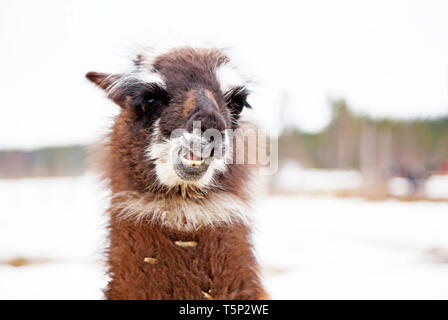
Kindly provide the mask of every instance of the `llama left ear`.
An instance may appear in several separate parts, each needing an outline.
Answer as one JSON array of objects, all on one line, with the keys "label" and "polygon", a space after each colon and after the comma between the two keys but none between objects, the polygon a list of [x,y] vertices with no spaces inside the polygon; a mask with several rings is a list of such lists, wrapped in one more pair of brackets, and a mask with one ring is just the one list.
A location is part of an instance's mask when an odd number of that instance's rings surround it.
[{"label": "llama left ear", "polygon": [[119,78],[119,75],[114,75],[106,73],[93,72],[89,72],[85,75],[87,79],[88,79],[100,87],[105,90],[107,90],[110,85]]},{"label": "llama left ear", "polygon": [[118,105],[123,108],[127,108],[128,96],[124,95],[119,92],[110,92],[111,86],[122,76],[118,74],[113,74],[93,72],[88,72],[85,77],[106,91],[108,97],[112,100]]}]

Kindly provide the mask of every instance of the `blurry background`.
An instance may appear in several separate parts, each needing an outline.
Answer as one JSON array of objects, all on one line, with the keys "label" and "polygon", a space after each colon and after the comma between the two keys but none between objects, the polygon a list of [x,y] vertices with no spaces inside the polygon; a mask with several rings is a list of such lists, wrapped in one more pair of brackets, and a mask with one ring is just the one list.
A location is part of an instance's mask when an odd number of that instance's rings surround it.
[{"label": "blurry background", "polygon": [[262,126],[279,135],[279,168],[277,174],[267,177],[269,195],[258,202],[254,212],[258,221],[255,238],[265,283],[273,299],[327,298],[448,298],[448,18],[448,3],[444,1],[178,1],[98,1],[1,1],[0,6],[0,109],[0,201],[0,298],[70,298],[99,299],[106,280],[101,264],[105,219],[102,213],[107,205],[107,194],[86,166],[86,148],[106,131],[118,109],[84,78],[86,71],[120,72],[141,45],[156,45],[167,40],[208,43],[228,47],[244,71],[256,80],[250,102],[255,109],[243,111]]}]

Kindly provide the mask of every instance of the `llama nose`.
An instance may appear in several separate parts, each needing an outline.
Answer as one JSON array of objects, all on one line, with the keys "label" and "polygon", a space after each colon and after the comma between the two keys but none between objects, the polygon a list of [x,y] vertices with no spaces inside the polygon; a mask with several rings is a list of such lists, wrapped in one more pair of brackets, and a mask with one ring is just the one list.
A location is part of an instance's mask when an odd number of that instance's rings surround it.
[{"label": "llama nose", "polygon": [[223,117],[219,113],[215,112],[211,113],[207,112],[201,112],[201,111],[192,115],[186,124],[186,129],[188,132],[192,132],[194,128],[199,128],[198,123],[200,123],[201,133],[209,129],[215,129],[219,131],[225,131],[225,123]]},{"label": "llama nose", "polygon": [[201,133],[208,129],[215,129],[221,131],[225,130],[226,126],[223,116],[219,112],[218,106],[210,91],[202,89],[197,92],[196,97],[196,108],[194,113],[190,117],[186,124],[187,131],[193,131],[194,122],[200,121]]}]

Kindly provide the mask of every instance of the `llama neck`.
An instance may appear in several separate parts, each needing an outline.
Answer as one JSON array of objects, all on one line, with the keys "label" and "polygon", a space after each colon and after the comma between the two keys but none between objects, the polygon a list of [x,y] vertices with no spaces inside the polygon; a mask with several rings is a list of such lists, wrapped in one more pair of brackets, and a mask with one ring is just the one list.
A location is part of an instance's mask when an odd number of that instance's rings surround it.
[{"label": "llama neck", "polygon": [[218,226],[204,226],[192,231],[179,231],[154,223],[145,223],[119,219],[112,214],[110,226],[110,245],[108,259],[109,269],[111,280],[105,292],[107,299],[256,299],[262,297],[264,293],[258,275],[258,267],[253,254],[249,238],[249,231],[245,224],[222,224]]},{"label": "llama neck", "polygon": [[247,213],[249,209],[248,201],[239,195],[224,192],[208,194],[207,196],[191,197],[180,196],[178,193],[163,194],[165,193],[143,195],[142,193],[136,192],[125,191],[114,194],[111,209],[118,217],[138,221],[144,221],[161,225],[177,230],[182,230],[192,232],[203,226],[214,226],[222,224],[242,224],[247,225],[251,222]]}]

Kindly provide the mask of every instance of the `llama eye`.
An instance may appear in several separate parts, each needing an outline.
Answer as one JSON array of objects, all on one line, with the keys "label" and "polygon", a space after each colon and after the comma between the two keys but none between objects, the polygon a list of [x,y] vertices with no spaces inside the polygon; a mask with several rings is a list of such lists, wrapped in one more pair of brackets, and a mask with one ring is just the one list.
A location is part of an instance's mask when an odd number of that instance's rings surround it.
[{"label": "llama eye", "polygon": [[157,105],[157,100],[153,98],[150,98],[146,100],[141,104],[141,108],[144,113],[150,110],[153,108]]},{"label": "llama eye", "polygon": [[243,108],[244,104],[243,104],[236,102],[230,102],[229,104],[229,108],[232,113],[237,114],[241,113]]},{"label": "llama eye", "polygon": [[226,99],[228,108],[231,113],[232,114],[237,116],[241,113],[244,108],[244,107],[251,108],[251,107],[247,102],[248,93],[247,89],[239,87],[238,87],[227,93],[226,92],[225,99]]},{"label": "llama eye", "polygon": [[244,107],[251,108],[251,106],[247,103],[246,96],[236,96],[228,102],[228,107],[232,114],[233,114],[237,115],[241,113]]}]

